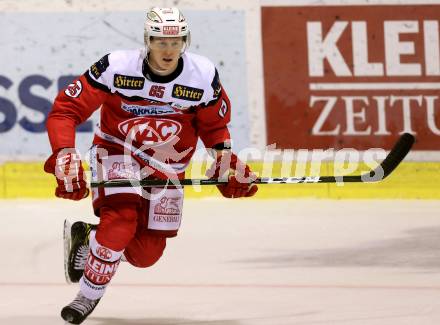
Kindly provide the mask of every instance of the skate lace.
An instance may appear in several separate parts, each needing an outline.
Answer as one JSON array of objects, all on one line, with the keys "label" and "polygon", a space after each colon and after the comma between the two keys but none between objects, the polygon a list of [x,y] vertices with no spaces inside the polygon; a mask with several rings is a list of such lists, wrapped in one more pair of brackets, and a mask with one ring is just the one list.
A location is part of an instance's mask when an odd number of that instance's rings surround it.
[{"label": "skate lace", "polygon": [[76,310],[79,312],[83,315],[87,315],[95,306],[97,302],[97,300],[92,300],[87,298],[80,293],[79,293],[72,303],[70,305],[71,308]]},{"label": "skate lace", "polygon": [[78,249],[77,253],[75,254],[74,263],[74,268],[77,269],[82,270],[85,268],[86,260],[87,262],[87,257],[89,250],[89,246],[87,245],[81,245]]}]

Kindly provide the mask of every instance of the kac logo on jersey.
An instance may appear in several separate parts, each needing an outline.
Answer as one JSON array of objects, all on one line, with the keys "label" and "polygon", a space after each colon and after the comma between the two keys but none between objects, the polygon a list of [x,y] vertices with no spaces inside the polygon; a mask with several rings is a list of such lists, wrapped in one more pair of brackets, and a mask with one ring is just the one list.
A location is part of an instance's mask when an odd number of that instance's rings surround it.
[{"label": "kac logo on jersey", "polygon": [[178,122],[170,119],[150,118],[138,117],[126,121],[118,125],[118,127],[121,133],[125,136],[128,141],[131,141],[152,147],[158,145],[162,145],[169,142],[181,132],[183,126]]},{"label": "kac logo on jersey", "polygon": [[79,97],[82,91],[82,83],[78,80],[74,83],[69,84],[65,91],[65,94],[70,97],[75,98]]},{"label": "kac logo on jersey", "polygon": [[192,101],[198,101],[202,98],[204,91],[203,89],[195,88],[187,86],[176,84],[173,86],[172,97],[185,100]]},{"label": "kac logo on jersey", "polygon": [[102,246],[98,246],[96,249],[96,254],[97,254],[99,258],[106,260],[110,259],[112,258],[112,254],[110,250]]},{"label": "kac logo on jersey", "polygon": [[220,108],[219,109],[218,113],[220,117],[225,118],[226,115],[228,111],[228,106],[225,100],[222,100],[222,103]]},{"label": "kac logo on jersey", "polygon": [[145,81],[145,78],[143,77],[128,76],[124,75],[115,74],[114,77],[114,83],[113,83],[116,88],[125,89],[135,90],[139,90],[143,89]]}]

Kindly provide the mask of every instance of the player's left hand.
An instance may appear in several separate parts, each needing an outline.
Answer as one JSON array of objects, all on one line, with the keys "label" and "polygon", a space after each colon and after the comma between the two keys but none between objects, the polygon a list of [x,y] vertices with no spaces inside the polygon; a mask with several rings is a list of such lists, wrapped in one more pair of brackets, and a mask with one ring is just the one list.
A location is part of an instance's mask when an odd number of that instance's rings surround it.
[{"label": "player's left hand", "polygon": [[87,188],[86,177],[83,169],[79,152],[74,148],[64,148],[53,153],[47,160],[44,166],[44,170],[48,173],[54,174],[57,181],[57,187],[55,191],[55,195],[61,198],[73,200],[80,200],[87,197],[89,194],[89,189]]},{"label": "player's left hand", "polygon": [[211,179],[215,179],[227,177],[227,183],[216,186],[224,197],[229,198],[252,197],[258,190],[257,184],[251,183],[257,178],[255,174],[251,172],[250,167],[239,160],[237,156],[229,150],[225,153],[221,154],[217,154],[217,158],[216,160],[207,171],[206,175]]}]

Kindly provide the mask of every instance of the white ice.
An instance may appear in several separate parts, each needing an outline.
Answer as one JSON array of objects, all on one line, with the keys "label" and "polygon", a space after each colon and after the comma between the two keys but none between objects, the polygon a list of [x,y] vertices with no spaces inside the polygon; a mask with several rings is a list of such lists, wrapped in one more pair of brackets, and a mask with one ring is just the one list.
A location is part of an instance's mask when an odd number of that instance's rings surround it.
[{"label": "white ice", "polygon": [[[260,200],[193,199],[185,202],[183,224],[178,237],[169,240],[164,257],[150,269],[136,269],[126,263],[121,265],[116,276],[96,310],[84,324],[99,325],[177,324],[218,325],[340,324],[345,325],[415,325],[440,324],[440,201],[394,201]],[[0,324],[64,324],[58,313],[75,295],[79,287],[64,283],[63,264],[62,227],[64,219],[94,221],[89,200],[77,203],[60,200],[0,200],[0,242],[2,249],[0,272]]]}]

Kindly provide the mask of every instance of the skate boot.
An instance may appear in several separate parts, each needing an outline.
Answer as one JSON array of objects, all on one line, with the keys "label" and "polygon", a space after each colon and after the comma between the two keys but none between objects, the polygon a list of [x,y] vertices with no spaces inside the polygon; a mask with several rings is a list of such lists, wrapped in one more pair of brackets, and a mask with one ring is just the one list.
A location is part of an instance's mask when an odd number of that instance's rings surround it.
[{"label": "skate boot", "polygon": [[93,300],[89,299],[84,296],[79,292],[74,300],[68,305],[63,308],[61,312],[61,317],[67,322],[71,324],[81,324],[93,311],[101,299]]},{"label": "skate boot", "polygon": [[65,276],[67,283],[78,283],[81,277],[82,277],[89,251],[89,241],[90,231],[96,229],[97,225],[90,224],[83,222],[76,222],[72,225],[65,219],[64,226],[64,258]]}]

